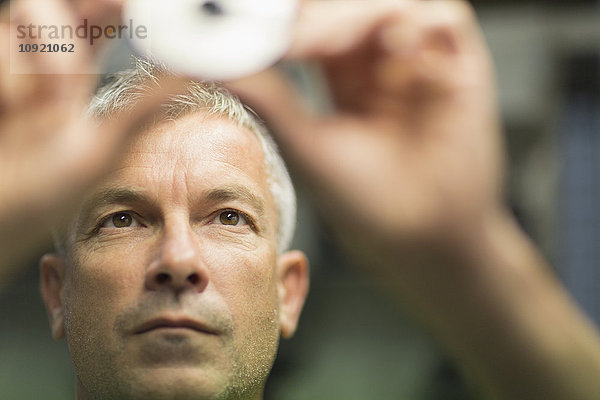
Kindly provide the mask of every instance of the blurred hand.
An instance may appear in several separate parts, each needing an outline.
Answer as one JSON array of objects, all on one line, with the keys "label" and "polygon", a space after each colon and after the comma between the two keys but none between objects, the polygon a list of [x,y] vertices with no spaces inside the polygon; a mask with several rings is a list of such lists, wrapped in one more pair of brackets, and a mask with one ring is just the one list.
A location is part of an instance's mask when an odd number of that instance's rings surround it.
[{"label": "blurred hand", "polygon": [[491,62],[472,10],[464,1],[438,1],[332,0],[305,2],[289,59],[316,61],[321,65],[334,101],[334,113],[316,116],[305,109],[289,82],[274,70],[230,84],[232,88],[264,117],[274,132],[285,154],[312,187],[333,227],[341,233],[340,239],[350,238],[351,252],[363,258],[363,266],[382,281],[388,293],[401,300],[420,321],[425,323],[486,399],[599,399],[600,343],[596,329],[587,321],[556,281],[542,257],[502,206],[503,153],[496,107]]},{"label": "blurred hand", "polygon": [[275,69],[233,83],[229,86],[257,111],[271,127],[288,158],[313,187],[330,219],[339,227],[360,231],[362,240],[382,240],[396,244],[406,241],[454,240],[461,230],[470,229],[501,206],[502,153],[490,57],[470,6],[464,1],[356,1],[332,0],[305,2],[301,11],[295,39],[287,59],[318,61],[322,67],[334,101],[335,111],[327,115],[315,115],[305,108],[290,84]]},{"label": "blurred hand", "polygon": [[[77,26],[84,14],[93,15],[93,23],[99,24],[119,18],[120,6],[118,1],[97,1],[93,4],[86,0],[69,2],[65,0],[17,0],[12,2],[12,10],[4,9],[0,17],[0,287],[5,275],[14,272],[18,261],[41,240],[47,237],[48,227],[65,216],[81,194],[105,172],[116,159],[120,149],[137,129],[141,121],[155,109],[168,91],[169,83],[165,84],[164,94],[159,93],[143,102],[134,110],[122,116],[118,116],[100,127],[86,118],[85,111],[95,88],[98,76],[80,73],[94,70],[99,46],[90,47],[86,39],[74,39],[76,52],[63,54],[35,52],[20,53],[20,57],[12,57],[9,39],[9,23],[26,25],[40,21],[47,21],[55,25]],[[49,43],[44,38],[30,39],[31,44]],[[102,13],[93,12],[102,8]]]}]

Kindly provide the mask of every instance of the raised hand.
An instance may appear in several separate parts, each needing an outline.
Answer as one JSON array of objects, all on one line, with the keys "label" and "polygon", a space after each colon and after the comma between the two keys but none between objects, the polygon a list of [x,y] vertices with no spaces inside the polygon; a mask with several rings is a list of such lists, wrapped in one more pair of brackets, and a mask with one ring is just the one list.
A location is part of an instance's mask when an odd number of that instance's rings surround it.
[{"label": "raised hand", "polygon": [[306,3],[300,17],[296,37],[288,58],[319,61],[332,93],[335,112],[317,116],[305,109],[290,85],[274,70],[252,78],[232,83],[231,87],[255,108],[273,128],[284,151],[314,186],[334,220],[375,235],[377,239],[399,241],[404,239],[429,238],[442,234],[458,235],[457,229],[466,228],[501,206],[501,150],[490,59],[472,11],[466,3],[455,1],[329,1]]},{"label": "raised hand", "polygon": [[[7,276],[15,271],[18,264],[39,242],[48,237],[48,228],[69,212],[81,194],[107,170],[120,154],[120,150],[140,127],[142,122],[157,107],[170,90],[176,90],[177,82],[166,83],[161,91],[142,102],[135,108],[100,126],[86,117],[86,110],[99,76],[88,73],[96,68],[99,45],[90,46],[85,39],[74,38],[76,53],[54,54],[32,52],[16,56],[9,40],[10,25],[27,25],[33,21],[49,21],[53,24],[76,26],[85,14],[98,24],[119,18],[119,2],[112,1],[91,3],[87,1],[70,2],[63,0],[18,0],[13,2],[10,16],[7,8],[3,11],[0,24],[0,287],[8,282]],[[45,38],[38,38],[31,44],[42,44]],[[101,15],[93,10],[103,9]]]},{"label": "raised hand", "polygon": [[471,8],[463,1],[337,1],[305,2],[289,58],[320,63],[333,99],[333,113],[309,113],[289,82],[274,70],[229,85],[256,110],[273,129],[283,150],[314,191],[330,223],[340,231],[342,240],[353,237],[351,250],[366,257],[361,260],[369,273],[381,279],[387,291],[402,302],[440,341],[486,399],[595,399],[600,397],[600,342],[596,331],[565,293],[538,252],[502,205],[503,152],[496,106],[491,62]]}]

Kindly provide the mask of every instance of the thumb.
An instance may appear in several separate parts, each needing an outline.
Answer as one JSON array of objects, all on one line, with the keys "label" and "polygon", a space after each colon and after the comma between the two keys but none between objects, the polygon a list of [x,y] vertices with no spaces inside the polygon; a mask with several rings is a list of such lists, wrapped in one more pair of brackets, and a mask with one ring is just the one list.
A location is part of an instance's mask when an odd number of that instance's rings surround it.
[{"label": "thumb", "polygon": [[91,174],[95,168],[98,174],[102,175],[110,166],[134,138],[144,131],[148,126],[159,119],[162,106],[172,98],[180,94],[185,93],[189,84],[189,79],[180,77],[166,77],[160,79],[160,84],[147,91],[143,91],[143,97],[132,107],[121,109],[116,114],[101,122],[96,132],[90,136],[94,137],[85,143],[89,151],[80,151],[87,156],[86,162],[92,169]]},{"label": "thumb", "polygon": [[284,73],[276,68],[272,68],[255,75],[226,83],[225,86],[256,112],[266,123],[287,159],[293,163],[305,167],[313,162],[318,155],[321,138],[318,128],[323,118],[310,111],[305,102],[292,82],[286,77]]}]

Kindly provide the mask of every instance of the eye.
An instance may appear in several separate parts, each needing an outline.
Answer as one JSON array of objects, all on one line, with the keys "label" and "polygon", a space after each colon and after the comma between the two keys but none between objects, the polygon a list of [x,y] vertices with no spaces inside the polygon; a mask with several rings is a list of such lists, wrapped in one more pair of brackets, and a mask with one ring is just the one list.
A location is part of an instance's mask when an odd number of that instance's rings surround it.
[{"label": "eye", "polygon": [[231,210],[224,210],[219,213],[216,217],[214,222],[219,224],[233,226],[248,225],[248,219],[245,214],[237,211]]},{"label": "eye", "polygon": [[122,228],[142,226],[134,216],[131,212],[117,212],[105,218],[102,222],[100,228]]}]

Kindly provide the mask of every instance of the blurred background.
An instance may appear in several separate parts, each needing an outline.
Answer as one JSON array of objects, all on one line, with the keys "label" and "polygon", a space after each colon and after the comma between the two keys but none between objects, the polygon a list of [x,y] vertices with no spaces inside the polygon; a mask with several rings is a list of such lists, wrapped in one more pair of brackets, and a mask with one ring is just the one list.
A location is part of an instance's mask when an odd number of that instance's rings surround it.
[{"label": "blurred background", "polygon": [[[474,0],[474,4],[497,66],[500,102],[503,114],[510,161],[510,202],[524,229],[533,237],[576,299],[595,322],[600,322],[600,65],[600,2],[596,0],[548,0],[544,1]],[[300,191],[299,227],[295,247],[305,250],[312,262],[312,288],[297,334],[291,341],[284,341],[267,388],[266,400],[355,399],[474,400],[453,367],[428,335],[401,313],[394,304],[372,287],[370,280],[356,271],[332,241],[327,230]],[[13,400],[38,399],[74,399],[74,377],[64,342],[54,342],[51,337],[38,289],[37,253],[33,254],[8,288],[0,293],[0,399]],[[127,47],[121,46],[108,58],[107,71],[127,67],[129,57]],[[300,72],[297,76],[301,83],[307,78]]]}]

